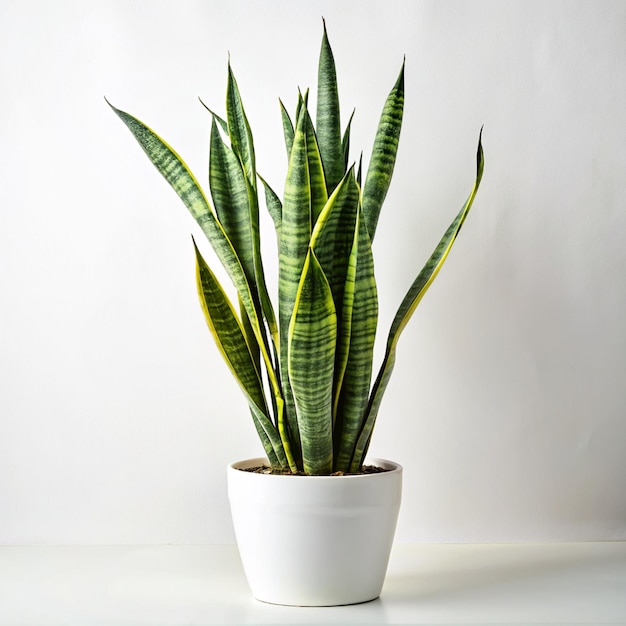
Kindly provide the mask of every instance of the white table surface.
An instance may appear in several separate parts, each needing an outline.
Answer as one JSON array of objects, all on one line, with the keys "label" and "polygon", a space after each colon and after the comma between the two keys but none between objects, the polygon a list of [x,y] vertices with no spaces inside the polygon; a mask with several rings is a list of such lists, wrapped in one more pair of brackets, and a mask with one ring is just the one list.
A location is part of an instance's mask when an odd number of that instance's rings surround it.
[{"label": "white table surface", "polygon": [[250,597],[235,545],[80,547],[0,547],[0,625],[120,625],[149,624],[153,626],[199,624],[593,624],[626,624],[626,542],[520,545],[463,545],[401,544],[394,547],[382,596],[374,602],[346,607],[298,608],[263,604]]}]

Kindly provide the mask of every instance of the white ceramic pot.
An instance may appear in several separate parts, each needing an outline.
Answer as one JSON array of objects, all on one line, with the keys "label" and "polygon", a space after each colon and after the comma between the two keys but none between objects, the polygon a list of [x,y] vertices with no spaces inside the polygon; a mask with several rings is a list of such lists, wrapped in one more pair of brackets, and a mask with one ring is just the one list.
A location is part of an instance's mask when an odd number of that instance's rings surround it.
[{"label": "white ceramic pot", "polygon": [[360,603],[375,599],[380,595],[390,555],[401,499],[402,467],[396,463],[379,459],[368,460],[368,464],[383,467],[387,472],[352,476],[287,476],[252,473],[238,469],[268,464],[265,459],[257,458],[232,464],[227,468],[229,497],[234,527],[243,567],[254,597],[268,603],[302,606],[328,606]]}]

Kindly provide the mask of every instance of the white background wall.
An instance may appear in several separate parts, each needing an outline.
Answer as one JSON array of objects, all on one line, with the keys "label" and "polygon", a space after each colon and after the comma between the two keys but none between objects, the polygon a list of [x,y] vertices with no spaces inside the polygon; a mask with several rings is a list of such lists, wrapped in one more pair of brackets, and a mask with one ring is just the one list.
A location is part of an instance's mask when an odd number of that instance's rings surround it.
[{"label": "white background wall", "polygon": [[617,1],[478,2],[424,1],[103,1],[23,2],[3,0],[0,13],[0,544],[204,543],[232,541],[224,479],[226,463],[261,452],[245,404],[213,344],[197,304],[190,233],[198,233],[196,225],[104,101],[103,96],[146,121],[175,146],[202,180],[207,166],[209,119],[197,96],[222,113],[229,51],[255,135],[259,168],[281,190],[286,166],[277,98],[294,108],[297,86],[314,88],[323,14],[337,61],[345,119],[354,106],[353,157],[363,147],[367,158],[380,109],[406,54],[406,110],[395,180],[382,215],[375,248],[382,306],[381,339],[403,294],[465,198],[473,181],[478,130],[485,124],[486,175],[474,209],[445,267],[402,337],[394,376],[384,403],[370,452],[400,461],[406,470],[404,499],[398,541],[514,541],[626,539],[626,3]]}]

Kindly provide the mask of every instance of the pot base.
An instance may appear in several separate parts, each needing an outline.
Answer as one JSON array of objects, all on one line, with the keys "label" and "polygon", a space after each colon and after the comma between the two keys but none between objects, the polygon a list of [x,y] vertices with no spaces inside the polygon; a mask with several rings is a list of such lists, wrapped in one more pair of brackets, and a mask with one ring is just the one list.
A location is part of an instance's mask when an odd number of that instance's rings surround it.
[{"label": "pot base", "polygon": [[388,471],[371,474],[336,476],[291,476],[253,473],[239,470],[264,464],[264,459],[251,459],[228,466],[228,488],[234,527],[243,566],[254,597],[264,603],[295,606],[336,606],[369,602],[379,597],[385,576],[400,504],[402,476],[401,465],[376,458],[369,462]]},{"label": "pot base", "polygon": [[325,607],[340,606],[353,606],[361,604],[366,604],[374,601],[380,598],[380,594],[374,598],[368,599],[370,600],[365,600],[343,604],[294,604],[288,603],[272,602],[256,597],[253,598],[259,602],[273,606],[288,606],[306,608],[320,607],[321,608]]}]

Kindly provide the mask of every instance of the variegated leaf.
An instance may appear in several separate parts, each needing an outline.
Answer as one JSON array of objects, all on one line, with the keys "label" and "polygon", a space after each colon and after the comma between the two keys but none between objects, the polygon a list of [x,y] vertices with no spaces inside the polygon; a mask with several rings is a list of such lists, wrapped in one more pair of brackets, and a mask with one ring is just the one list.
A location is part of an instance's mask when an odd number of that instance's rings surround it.
[{"label": "variegated leaf", "polygon": [[484,167],[484,158],[481,137],[479,137],[477,156],[477,172],[473,188],[468,198],[440,241],[431,256],[410,287],[399,308],[392,323],[388,337],[384,359],[373,388],[368,407],[367,417],[359,437],[351,465],[352,471],[360,467],[365,457],[382,398],[390,378],[395,363],[397,342],[402,332],[425,293],[435,279],[447,257],[470,210],[481,181]]},{"label": "variegated leaf", "polygon": [[300,435],[304,472],[311,475],[331,473],[333,463],[332,426],[332,400],[337,322],[331,290],[327,280],[313,252],[309,251],[305,262],[289,329],[288,354],[289,377],[294,396]]}]

